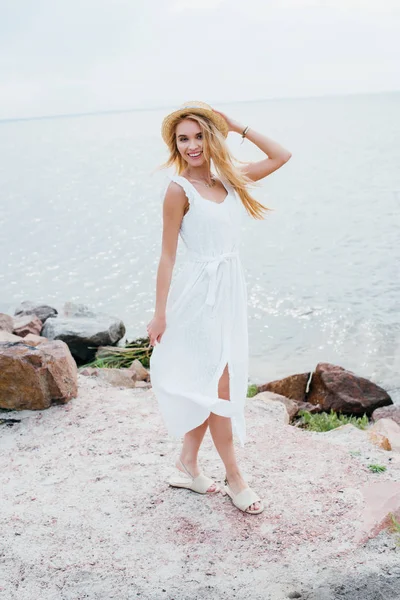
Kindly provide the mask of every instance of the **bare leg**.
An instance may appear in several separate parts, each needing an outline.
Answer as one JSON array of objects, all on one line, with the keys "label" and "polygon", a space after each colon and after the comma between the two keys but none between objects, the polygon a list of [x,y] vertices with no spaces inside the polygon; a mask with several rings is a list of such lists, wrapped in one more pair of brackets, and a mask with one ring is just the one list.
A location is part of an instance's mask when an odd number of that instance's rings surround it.
[{"label": "bare leg", "polygon": [[[199,449],[208,427],[208,418],[204,423],[185,434],[182,449],[180,455],[181,460],[193,477],[196,477],[200,472],[197,462]],[[217,488],[216,484],[212,484],[207,491],[210,492],[214,492]],[[184,472],[178,460],[176,463],[176,467],[183,472]]]},{"label": "bare leg", "polygon": [[[234,494],[238,493],[247,487],[245,480],[241,476],[239,468],[237,464],[233,442],[231,419],[211,413],[208,419],[211,434],[216,448],[225,466],[227,480]],[[230,400],[228,367],[226,366],[219,382],[218,391],[219,397],[228,401]],[[256,502],[249,506],[250,510],[256,510],[261,507],[259,502]]]}]

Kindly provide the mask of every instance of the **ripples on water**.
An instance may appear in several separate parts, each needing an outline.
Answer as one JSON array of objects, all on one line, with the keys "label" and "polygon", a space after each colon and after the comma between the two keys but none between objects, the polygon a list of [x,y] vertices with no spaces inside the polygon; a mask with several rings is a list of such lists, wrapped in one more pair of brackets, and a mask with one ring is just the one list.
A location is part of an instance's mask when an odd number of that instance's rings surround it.
[{"label": "ripples on water", "polygon": [[[248,218],[243,226],[242,259],[248,278],[251,379],[258,382],[312,369],[319,360],[337,363],[381,384],[400,400],[400,326],[399,311],[400,217],[399,94],[258,102],[220,106],[226,112],[277,140],[293,151],[292,161],[263,181],[255,193],[258,199],[274,209],[262,223]],[[0,248],[2,260],[0,275],[0,310],[11,312],[17,303],[24,299],[42,300],[60,307],[66,300],[86,303],[124,319],[129,339],[144,334],[154,309],[156,272],[161,246],[161,207],[166,173],[153,171],[167,157],[158,131],[164,110],[106,115],[2,123],[0,141]],[[229,146],[241,160],[257,160],[262,154],[247,141],[241,147],[239,136],[230,133]],[[179,272],[183,252],[180,246],[176,268]]]}]

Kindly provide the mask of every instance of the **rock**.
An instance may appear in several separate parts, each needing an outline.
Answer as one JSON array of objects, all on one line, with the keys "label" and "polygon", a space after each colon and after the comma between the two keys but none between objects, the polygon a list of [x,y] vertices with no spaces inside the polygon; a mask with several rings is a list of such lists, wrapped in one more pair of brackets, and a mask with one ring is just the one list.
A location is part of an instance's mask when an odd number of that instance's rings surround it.
[{"label": "rock", "polygon": [[44,341],[48,341],[48,339],[42,336],[37,335],[33,334],[27,334],[23,339],[24,343],[28,344],[32,346],[36,346],[39,344],[43,343]]},{"label": "rock", "polygon": [[0,330],[0,343],[7,342],[20,342],[26,338],[21,338],[21,337],[4,330]]},{"label": "rock", "polygon": [[289,417],[289,421],[292,421],[297,414],[299,409],[298,405],[295,401],[278,394],[271,392],[261,392],[252,398],[259,398],[263,399],[267,401],[272,401],[281,402],[285,407]]},{"label": "rock", "polygon": [[393,405],[382,407],[377,409],[372,413],[371,420],[375,422],[383,418],[389,418],[396,422],[400,426],[400,405]]},{"label": "rock", "polygon": [[[253,406],[257,406],[264,411],[267,410],[269,414],[268,417],[268,421],[274,421],[278,424],[283,425],[288,425],[290,421],[289,413],[286,404],[278,398],[278,395],[270,392],[262,392],[257,394],[247,401]],[[280,395],[279,398],[283,398]]]},{"label": "rock", "polygon": [[303,374],[296,374],[280,380],[276,380],[265,384],[258,387],[258,393],[267,391],[272,392],[293,400],[303,402],[306,400],[306,391],[307,383],[311,373],[305,373]]},{"label": "rock", "polygon": [[384,450],[389,451],[391,450],[391,446],[389,441],[387,437],[379,432],[374,431],[370,431],[368,435],[368,439],[376,446]]},{"label": "rock", "polygon": [[19,316],[30,315],[34,314],[44,323],[47,319],[51,317],[55,317],[58,313],[56,309],[46,304],[34,303],[30,301],[23,301],[20,306],[15,309],[15,316]]},{"label": "rock", "polygon": [[13,332],[14,325],[13,318],[10,316],[4,313],[0,313],[0,331],[5,331],[9,333]]},{"label": "rock", "polygon": [[23,341],[16,343],[0,344],[0,408],[15,410],[40,410],[49,407],[53,402],[64,403],[77,396],[77,367],[66,344],[62,341],[44,342],[37,347],[26,345]]},{"label": "rock", "polygon": [[80,375],[87,376],[98,376],[98,368],[92,367],[87,367],[83,368],[78,370],[78,371]]},{"label": "rock", "polygon": [[120,369],[88,367],[85,367],[78,370],[79,374],[85,376],[98,377],[108,382],[112,385],[120,387],[134,387],[148,389],[152,387],[150,382],[136,379],[137,376],[134,370],[130,369]]},{"label": "rock", "polygon": [[129,368],[129,370],[134,371],[136,374],[136,380],[139,381],[147,381],[147,383],[150,379],[150,375],[148,371],[147,370],[138,359],[135,359]]},{"label": "rock", "polygon": [[133,388],[135,387],[136,375],[135,373],[128,369],[104,368],[98,368],[97,371],[98,371],[97,376],[101,379],[116,387]]},{"label": "rock", "polygon": [[39,336],[42,329],[42,321],[34,314],[29,314],[21,316],[18,317],[14,317],[14,324],[13,333],[22,337],[24,337],[30,333]]},{"label": "rock", "polygon": [[362,416],[365,412],[369,417],[375,409],[379,407],[388,405],[393,403],[390,397],[385,390],[366,379],[358,376],[351,372],[341,367],[327,363],[319,363],[312,377],[309,393],[306,400],[312,404],[320,404],[322,409],[328,413],[332,409],[338,413],[341,412],[349,415]]},{"label": "rock", "polygon": [[315,405],[312,404],[308,402],[297,402],[298,410],[303,410],[313,414],[322,412],[322,408],[319,404]]},{"label": "rock", "polygon": [[138,388],[150,389],[152,387],[150,382],[142,381],[136,381],[135,387]]},{"label": "rock", "polygon": [[63,310],[64,316],[68,318],[73,317],[87,317],[94,318],[98,315],[93,311],[86,305],[82,304],[78,304],[71,302],[65,302]]},{"label": "rock", "polygon": [[368,430],[368,438],[375,444],[385,450],[400,452],[400,427],[394,420],[387,418],[381,418]]},{"label": "rock", "polygon": [[113,317],[106,315],[98,314],[95,318],[86,316],[65,318],[63,317],[48,319],[43,327],[42,334],[50,340],[63,340],[68,346],[72,354],[78,361],[85,362],[89,362],[93,360],[98,347],[116,344],[125,334],[125,327],[122,321]]}]

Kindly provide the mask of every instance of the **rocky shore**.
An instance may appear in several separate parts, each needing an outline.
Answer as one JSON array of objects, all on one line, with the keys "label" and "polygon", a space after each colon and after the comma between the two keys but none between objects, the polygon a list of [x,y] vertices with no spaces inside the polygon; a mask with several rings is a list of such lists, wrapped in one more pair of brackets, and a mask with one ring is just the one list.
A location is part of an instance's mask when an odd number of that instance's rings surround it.
[{"label": "rocky shore", "polygon": [[[248,440],[244,448],[236,444],[240,465],[250,485],[264,498],[266,510],[257,516],[241,514],[222,493],[209,497],[171,488],[166,483],[181,443],[167,435],[160,416],[148,371],[137,359],[126,370],[76,366],[82,355],[103,345],[107,330],[111,348],[124,328],[114,319],[103,316],[102,335],[96,337],[86,309],[70,306],[71,315],[62,317],[25,304],[24,309],[36,312],[19,315],[0,315],[0,407],[0,444],[3,464],[0,475],[2,505],[0,551],[0,598],[24,600],[94,599],[231,599],[278,600],[295,597],[305,600],[359,600],[396,599],[400,597],[400,415],[385,390],[337,366],[321,363],[314,371],[259,385],[245,405]],[[322,433],[304,428],[299,414],[326,415],[333,410],[356,416],[368,415],[369,424],[364,430],[350,423]],[[221,485],[224,471],[208,431],[200,455],[201,468]],[[78,328],[94,345],[85,350],[69,337]],[[64,340],[57,319],[69,319]]]}]

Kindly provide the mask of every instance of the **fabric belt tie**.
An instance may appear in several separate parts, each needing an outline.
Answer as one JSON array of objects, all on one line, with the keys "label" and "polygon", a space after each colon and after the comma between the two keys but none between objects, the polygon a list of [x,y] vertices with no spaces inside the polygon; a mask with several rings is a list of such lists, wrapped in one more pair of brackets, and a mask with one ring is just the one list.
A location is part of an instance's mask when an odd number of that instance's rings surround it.
[{"label": "fabric belt tie", "polygon": [[209,276],[209,282],[208,291],[205,303],[211,306],[215,305],[217,282],[217,273],[219,265],[223,262],[227,262],[228,260],[239,256],[239,252],[235,251],[233,252],[225,253],[215,256],[206,256],[189,252],[188,251],[189,260],[193,260],[197,262],[207,262],[205,269]]}]

